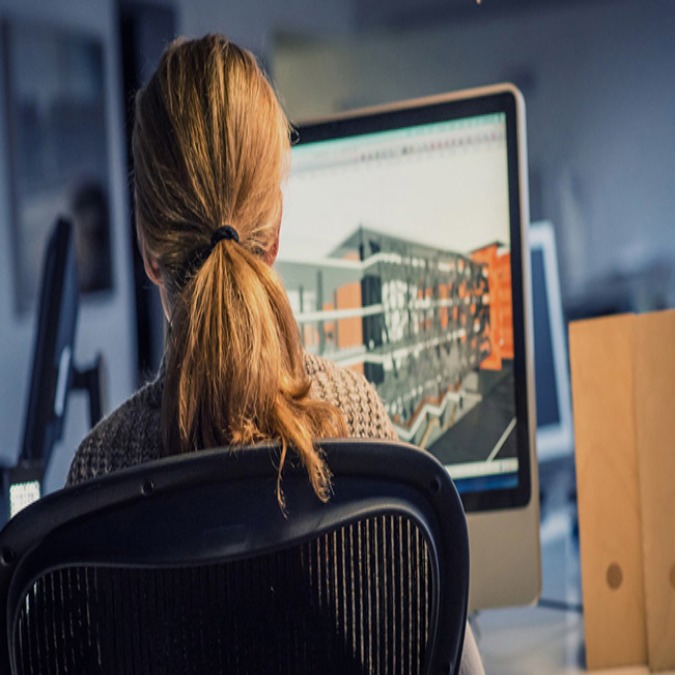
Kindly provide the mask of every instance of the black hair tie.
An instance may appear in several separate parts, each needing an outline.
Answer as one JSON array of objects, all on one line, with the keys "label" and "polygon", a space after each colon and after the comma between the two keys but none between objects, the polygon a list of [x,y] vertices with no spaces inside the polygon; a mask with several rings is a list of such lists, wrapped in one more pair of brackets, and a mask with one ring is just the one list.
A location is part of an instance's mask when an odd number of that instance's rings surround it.
[{"label": "black hair tie", "polygon": [[229,225],[225,225],[216,229],[211,236],[211,240],[209,245],[204,245],[195,250],[190,257],[188,257],[184,265],[179,271],[177,275],[177,284],[178,288],[183,288],[189,280],[197,273],[218,243],[224,240],[233,240],[239,243],[239,236],[237,230]]},{"label": "black hair tie", "polygon": [[235,242],[239,242],[239,236],[237,230],[233,227],[229,225],[225,225],[216,229],[212,234],[211,239],[211,248],[214,248],[220,241],[227,240],[234,240]]}]

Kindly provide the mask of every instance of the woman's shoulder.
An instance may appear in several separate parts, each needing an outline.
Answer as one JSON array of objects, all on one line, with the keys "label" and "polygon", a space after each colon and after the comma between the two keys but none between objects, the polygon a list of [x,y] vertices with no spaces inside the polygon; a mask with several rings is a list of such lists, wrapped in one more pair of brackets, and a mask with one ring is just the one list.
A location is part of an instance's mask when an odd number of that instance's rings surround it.
[{"label": "woman's shoulder", "polygon": [[397,436],[381,400],[372,384],[359,372],[341,366],[333,361],[306,352],[304,356],[305,369],[312,382],[310,393],[314,398],[332,403],[343,413],[351,435],[355,437],[388,439],[395,440]]},{"label": "woman's shoulder", "polygon": [[158,379],[143,387],[97,424],[82,441],[76,452],[70,468],[66,484],[71,485],[160,457],[162,440],[161,427],[161,405],[163,389],[163,379]]},{"label": "woman's shoulder", "polygon": [[305,368],[312,381],[312,387],[313,393],[318,393],[320,398],[338,404],[338,399],[345,400],[355,396],[368,395],[373,386],[362,375],[355,371],[338,365],[335,361],[305,352],[304,357]]}]

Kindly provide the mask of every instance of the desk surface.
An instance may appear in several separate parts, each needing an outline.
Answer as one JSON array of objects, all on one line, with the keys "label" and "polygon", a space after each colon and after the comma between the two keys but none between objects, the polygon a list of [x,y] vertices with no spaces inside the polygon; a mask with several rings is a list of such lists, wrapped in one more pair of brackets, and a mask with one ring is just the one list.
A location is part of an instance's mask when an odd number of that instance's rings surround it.
[{"label": "desk surface", "polygon": [[[480,614],[474,622],[479,647],[487,675],[580,675],[588,673],[584,664],[583,642],[584,638],[583,618],[578,614],[561,612],[540,608],[526,608],[519,610],[493,610]],[[594,675],[651,675],[646,665],[621,668],[590,671]],[[671,671],[658,675],[674,675]]]}]

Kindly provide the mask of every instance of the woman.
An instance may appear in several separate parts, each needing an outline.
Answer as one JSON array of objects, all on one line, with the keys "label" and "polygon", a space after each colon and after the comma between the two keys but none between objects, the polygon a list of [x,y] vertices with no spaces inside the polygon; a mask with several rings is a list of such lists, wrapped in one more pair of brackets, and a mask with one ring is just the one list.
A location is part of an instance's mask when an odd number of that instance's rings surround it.
[{"label": "woman", "polygon": [[[137,95],[133,146],[137,233],[147,275],[158,287],[170,327],[163,367],[158,377],[95,427],[76,452],[67,480],[71,484],[164,456],[224,445],[245,445],[274,437],[282,446],[279,480],[288,448],[292,447],[306,468],[314,490],[323,501],[329,497],[330,472],[313,439],[343,436],[396,439],[394,429],[375,391],[363,377],[305,352],[283,286],[271,267],[278,252],[282,205],[281,185],[289,157],[289,125],[271,87],[259,69],[253,56],[220,36],[208,36],[195,41],[175,41],[164,54],[149,84]],[[469,629],[462,666],[482,672]]]},{"label": "woman", "polygon": [[375,392],[364,379],[329,362],[304,353],[284,288],[271,267],[278,251],[282,204],[281,186],[289,156],[289,125],[272,89],[252,55],[217,35],[193,41],[177,41],[167,49],[149,84],[137,95],[133,145],[137,235],[148,277],[157,284],[170,328],[164,367],[157,380],[141,390],[94,429],[78,449],[67,479],[70,484],[163,456],[223,445],[244,445],[271,438],[280,439],[284,452],[292,445],[306,467],[314,490],[323,500],[328,496],[329,470],[313,443],[314,438],[346,436],[395,439],[393,428]]}]

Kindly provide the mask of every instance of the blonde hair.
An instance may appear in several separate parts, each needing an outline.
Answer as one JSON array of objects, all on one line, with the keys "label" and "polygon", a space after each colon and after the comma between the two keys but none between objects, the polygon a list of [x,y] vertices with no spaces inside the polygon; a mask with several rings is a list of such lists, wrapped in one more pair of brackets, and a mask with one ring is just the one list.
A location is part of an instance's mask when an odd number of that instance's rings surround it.
[{"label": "blonde hair", "polygon": [[[137,233],[143,256],[157,263],[171,308],[162,414],[164,448],[167,455],[223,445],[246,445],[269,439],[280,440],[281,452],[277,490],[281,502],[280,476],[289,447],[295,449],[308,472],[314,491],[324,500],[328,498],[330,478],[328,467],[314,443],[315,438],[346,435],[346,423],[335,405],[309,398],[310,380],[304,369],[301,340],[283,285],[271,267],[281,216],[281,185],[289,152],[289,125],[272,88],[251,54],[216,34],[192,41],[177,40],[168,47],[148,85],[137,94],[133,146]],[[210,245],[212,233],[224,224],[234,227],[240,238]]]}]

